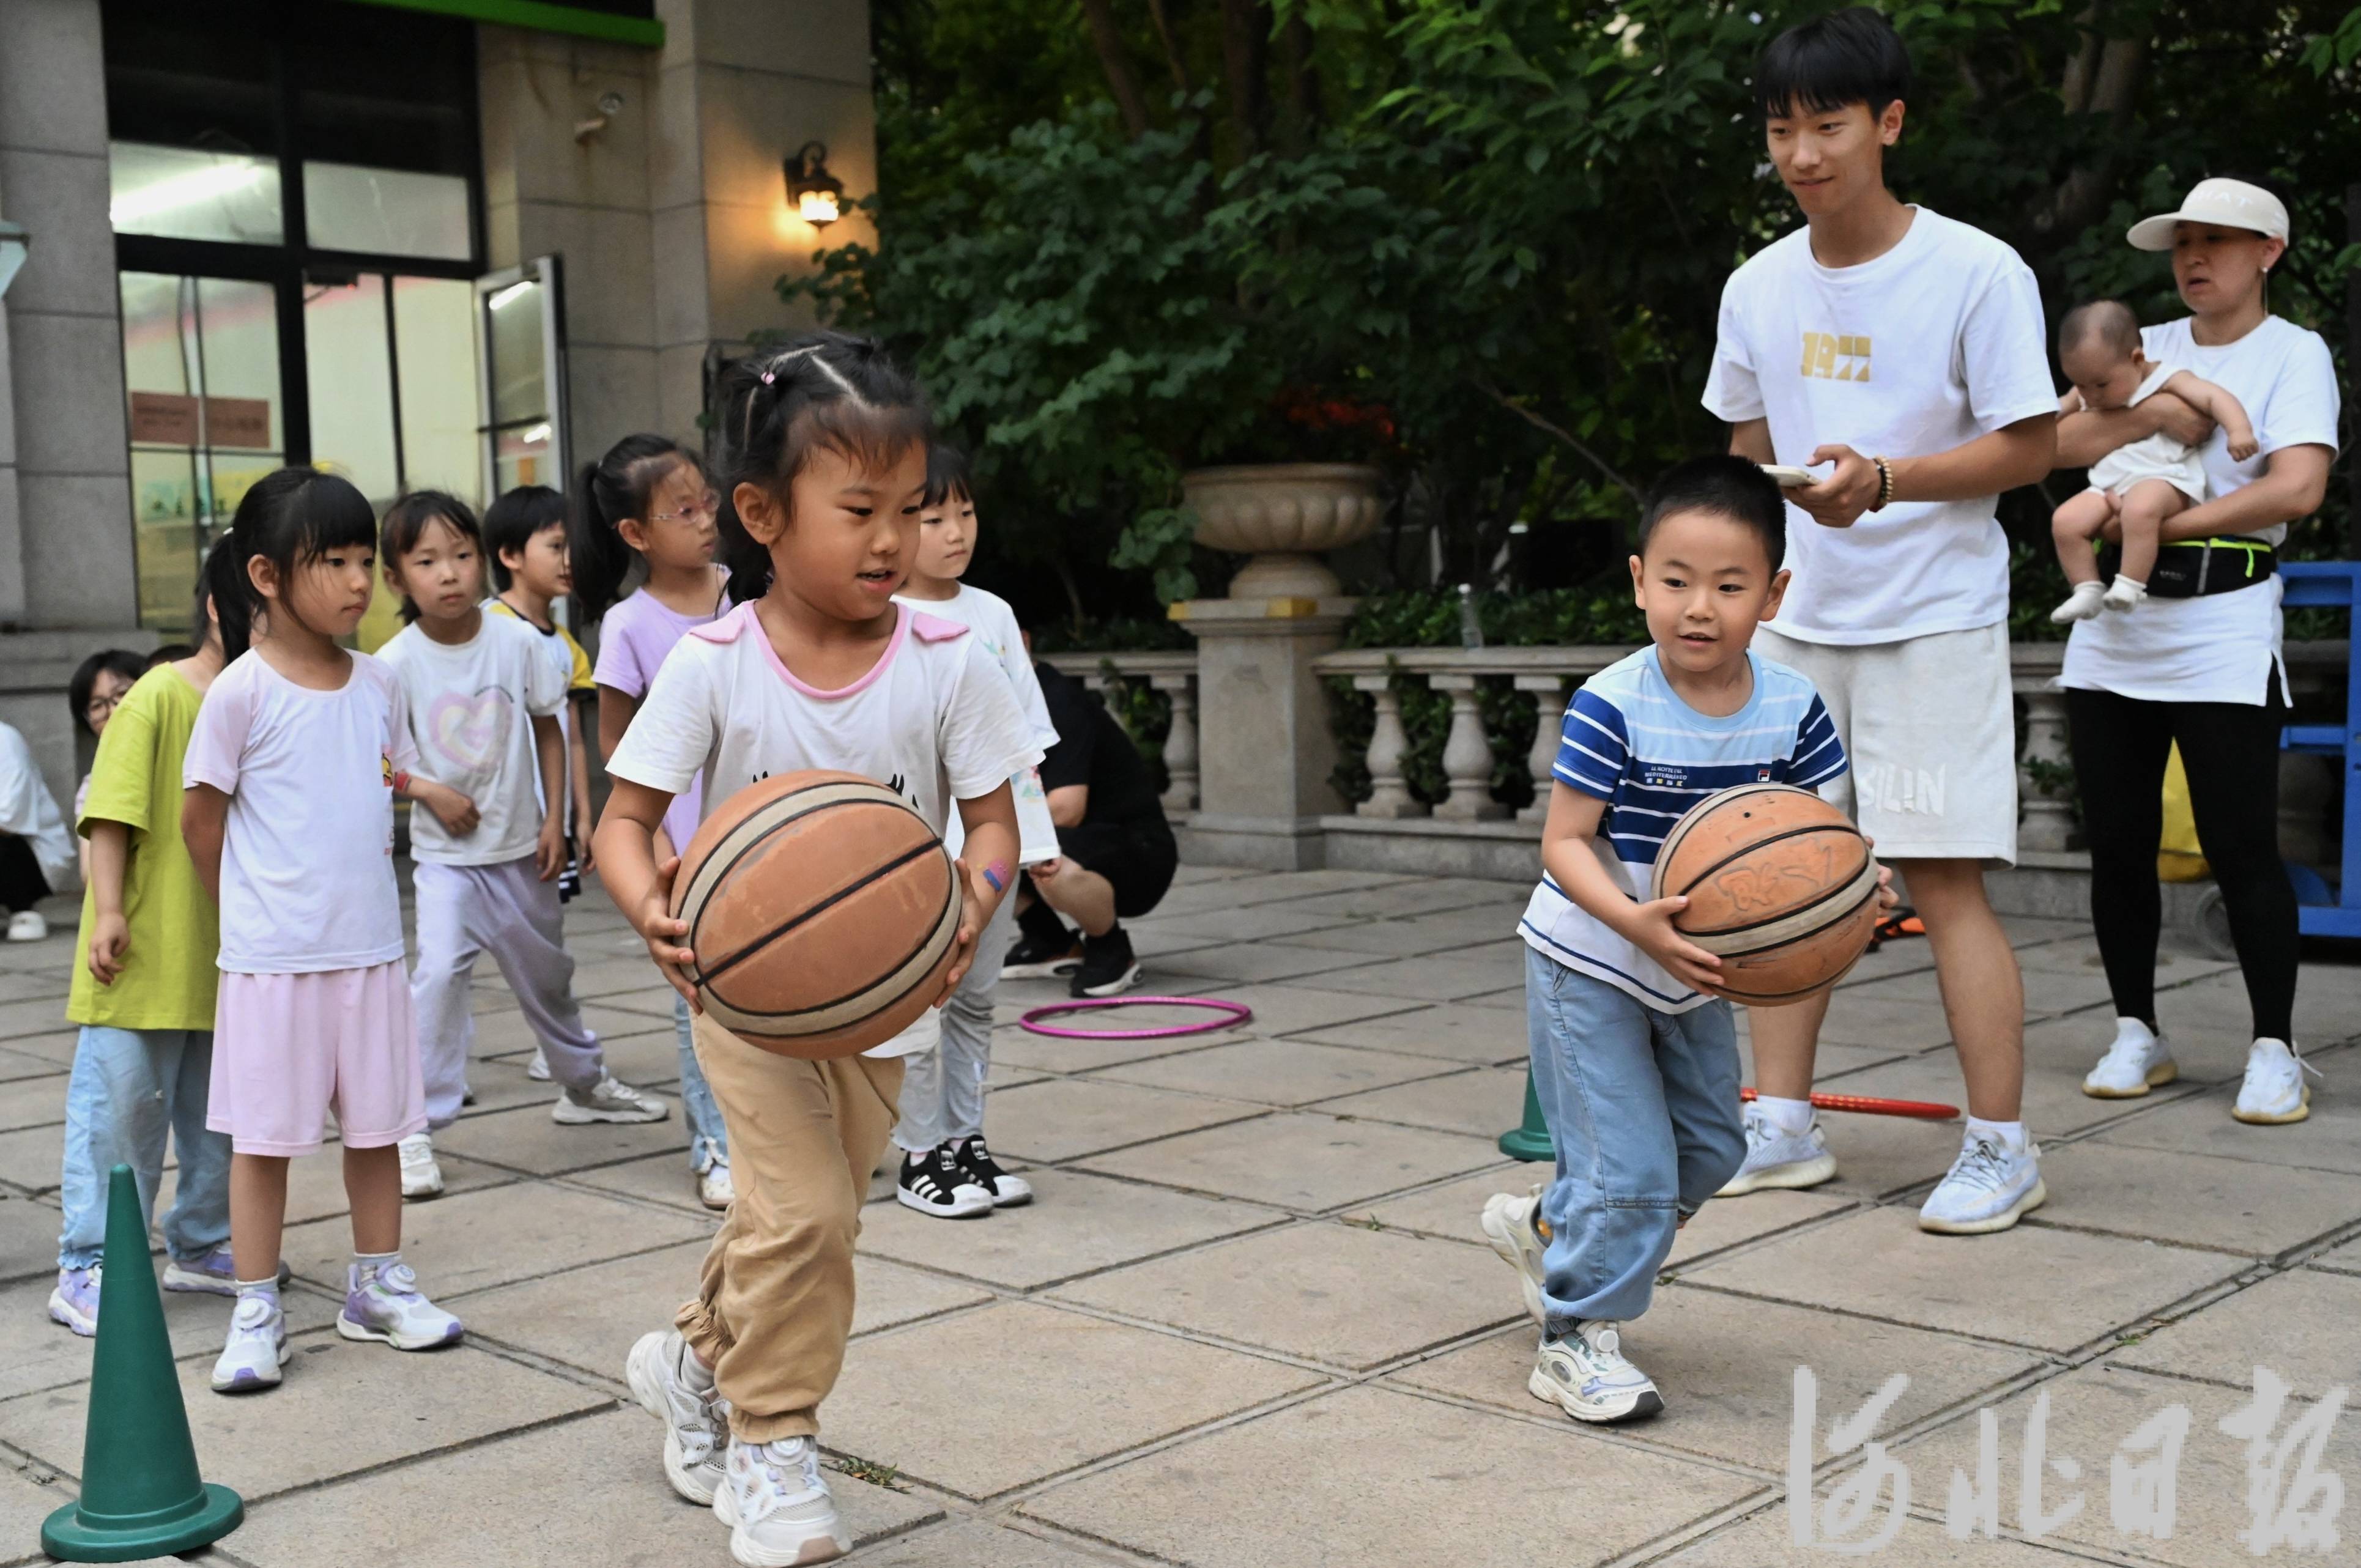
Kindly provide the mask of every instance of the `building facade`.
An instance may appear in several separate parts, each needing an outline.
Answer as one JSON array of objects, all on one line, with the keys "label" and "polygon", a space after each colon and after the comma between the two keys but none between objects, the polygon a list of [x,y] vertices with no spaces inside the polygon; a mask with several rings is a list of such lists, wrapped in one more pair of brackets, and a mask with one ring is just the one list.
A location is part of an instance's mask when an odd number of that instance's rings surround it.
[{"label": "building facade", "polygon": [[[752,334],[796,324],[774,287],[821,246],[867,236],[850,203],[874,188],[866,0],[7,0],[0,5],[0,218],[27,231],[27,259],[0,302],[0,718],[24,731],[61,803],[81,767],[63,691],[73,664],[103,646],[151,647],[186,633],[197,560],[253,479],[285,462],[315,462],[346,475],[380,506],[406,487],[446,488],[478,505],[521,482],[556,485],[624,433],[653,429],[697,444],[707,378]],[[797,202],[791,182],[816,170],[843,185],[844,216],[822,225],[829,202]],[[391,630],[390,605],[379,604],[363,645]]]}]

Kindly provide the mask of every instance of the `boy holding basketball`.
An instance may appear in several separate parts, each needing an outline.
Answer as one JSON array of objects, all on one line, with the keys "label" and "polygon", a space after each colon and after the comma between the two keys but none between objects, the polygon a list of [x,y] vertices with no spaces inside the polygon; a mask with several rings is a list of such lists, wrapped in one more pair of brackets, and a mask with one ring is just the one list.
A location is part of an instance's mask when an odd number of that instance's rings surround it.
[{"label": "boy holding basketball", "polygon": [[1652,870],[1666,833],[1690,806],[1724,788],[1770,781],[1812,789],[1843,774],[1847,760],[1820,697],[1804,676],[1750,651],[1758,626],[1777,612],[1787,584],[1784,510],[1778,488],[1753,462],[1722,455],[1694,459],[1670,471],[1647,497],[1631,569],[1653,644],[1598,674],[1576,691],[1564,716],[1543,848],[1543,875],[1523,916],[1532,1078],[1555,1147],[1557,1179],[1526,1197],[1494,1196],[1480,1220],[1489,1244],[1520,1272],[1526,1304],[1543,1332],[1529,1390],[1582,1421],[1609,1422],[1648,1416],[1663,1409],[1655,1385],[1620,1353],[1620,1324],[1643,1312],[1677,1228],[1738,1169],[1747,1149],[1739,1107],[1740,1065],[1730,1003],[1707,994],[1720,963],[1674,927],[1686,898],[1648,898]]},{"label": "boy holding basketball", "polygon": [[[2055,455],[2057,416],[2038,292],[2032,271],[2003,241],[1896,197],[1884,183],[1884,150],[1900,141],[1911,73],[1908,51],[1883,15],[1857,6],[1791,27],[1767,45],[1752,76],[1770,159],[1806,223],[1748,259],[1726,283],[1705,407],[1731,426],[1730,451],[1743,457],[1821,471],[1794,489],[1793,584],[1759,645],[1808,676],[1825,698],[1855,771],[1831,795],[1902,869],[1928,938],[1971,1113],[1959,1155],[1920,1210],[1921,1228],[1953,1234],[2004,1230],[2044,1198],[2036,1150],[2022,1121],[2024,988],[2012,947],[1984,893],[1982,863],[2015,861],[2017,815],[2008,623],[2008,543],[1994,516],[1999,492],[2044,478]],[[1749,1157],[1727,1193],[1817,1185],[1836,1174],[1808,1100],[1825,997],[1750,1014],[1760,1099],[1748,1112]]]}]

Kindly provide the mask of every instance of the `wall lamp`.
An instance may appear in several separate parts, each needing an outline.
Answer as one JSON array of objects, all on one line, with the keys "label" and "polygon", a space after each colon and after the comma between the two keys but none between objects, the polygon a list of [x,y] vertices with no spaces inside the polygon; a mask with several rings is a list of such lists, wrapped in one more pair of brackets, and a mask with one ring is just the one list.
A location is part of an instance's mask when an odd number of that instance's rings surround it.
[{"label": "wall lamp", "polygon": [[803,219],[817,227],[823,227],[841,217],[844,183],[827,170],[828,150],[824,143],[816,140],[807,143],[783,164],[788,197]]}]

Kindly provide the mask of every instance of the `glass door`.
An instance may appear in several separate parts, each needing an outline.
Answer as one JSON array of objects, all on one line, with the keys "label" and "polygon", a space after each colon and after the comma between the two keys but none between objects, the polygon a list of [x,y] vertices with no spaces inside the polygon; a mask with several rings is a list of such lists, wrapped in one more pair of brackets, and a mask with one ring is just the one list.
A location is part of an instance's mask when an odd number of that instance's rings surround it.
[{"label": "glass door", "polygon": [[252,483],[282,463],[285,436],[280,397],[280,343],[275,291],[269,282],[125,270],[119,276],[129,422],[140,620],[143,625],[184,634],[190,626],[198,561]]},{"label": "glass door", "polygon": [[477,280],[475,287],[479,304],[483,405],[487,411],[482,449],[485,493],[496,496],[520,485],[541,484],[565,489],[570,467],[566,397],[562,279],[559,257],[551,255]]}]

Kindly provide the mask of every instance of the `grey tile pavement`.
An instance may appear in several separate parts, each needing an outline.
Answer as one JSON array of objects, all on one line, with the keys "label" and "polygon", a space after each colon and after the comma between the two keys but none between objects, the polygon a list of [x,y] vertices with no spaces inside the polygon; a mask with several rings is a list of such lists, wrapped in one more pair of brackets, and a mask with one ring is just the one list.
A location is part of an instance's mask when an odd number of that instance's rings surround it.
[{"label": "grey tile pavement", "polygon": [[[1957,1125],[1830,1116],[1840,1177],[1824,1189],[1709,1204],[1678,1239],[1653,1310],[1625,1332],[1668,1400],[1656,1421],[1611,1431],[1578,1428],[1524,1390],[1535,1334],[1473,1223],[1485,1198],[1547,1174],[1500,1157],[1491,1138],[1518,1116],[1525,1042],[1513,926],[1524,889],[1472,880],[1185,868],[1164,908],[1138,926],[1152,989],[1247,1003],[1245,1025],[1156,1042],[1048,1040],[1017,1026],[1023,1011],[1063,997],[1051,982],[1005,986],[989,1120],[996,1148],[1038,1186],[1038,1203],[955,1226],[901,1209],[882,1179],[865,1213],[853,1344],[824,1418],[836,1491],[866,1563],[937,1568],[1515,1563],[1736,1568],[1828,1560],[1795,1544],[1783,1493],[1795,1366],[1815,1369],[1823,1428],[1902,1373],[1910,1382],[1873,1431],[1918,1473],[1909,1510],[1872,1563],[2051,1568],[2095,1558],[2179,1565],[2243,1561],[2245,1468],[2214,1424],[2245,1398],[2258,1360],[2294,1385],[2289,1420],[2361,1372],[2349,1326],[2361,1308],[2361,964],[2307,962],[2297,1031],[2327,1076],[2302,1126],[2243,1128],[2226,1114],[2244,1046],[2245,998],[2234,968],[2168,951],[2158,999],[2185,1080],[2142,1102],[2086,1101],[2075,1086],[2112,1028],[2087,927],[2010,919],[2027,980],[2029,1117],[2044,1146],[2052,1201],[2014,1234],[1967,1242],[1917,1233],[1914,1203],[1957,1148]],[[165,1299],[186,1399],[208,1475],[248,1490],[250,1522],[210,1557],[225,1567],[347,1563],[351,1541],[416,1565],[726,1563],[726,1536],[662,1483],[656,1426],[628,1399],[620,1355],[691,1291],[714,1217],[696,1203],[677,1119],[642,1128],[558,1128],[522,1068],[533,1041],[503,985],[479,975],[478,1103],[439,1138],[450,1194],[405,1212],[411,1255],[472,1329],[464,1350],[408,1357],[326,1332],[348,1238],[335,1149],[293,1168],[288,1250],[302,1276],[288,1299],[300,1352],[280,1393],[232,1402],[203,1388],[226,1304],[208,1296]],[[32,1559],[39,1518],[73,1495],[90,1347],[47,1321],[70,1029],[61,1023],[71,915],[50,940],[0,953],[0,1568]],[[1829,1089],[1963,1099],[1925,945],[1898,942],[1863,961],[1834,1003],[1820,1068]],[[677,1069],[667,1011],[620,923],[591,901],[572,912],[582,990],[620,1074],[671,1096]],[[2140,1419],[2178,1402],[2192,1409],[2179,1530],[2166,1542],[2122,1537],[2108,1512],[2108,1453]],[[2037,1392],[2048,1391],[2050,1449],[2080,1460],[2082,1513],[2032,1544],[2017,1530],[2015,1462]],[[1955,1541],[1942,1529],[1946,1485],[1998,1409],[2009,1539]],[[2350,1414],[2325,1442],[2324,1463],[2361,1475]],[[1854,1465],[1815,1450],[1821,1499]]]}]

